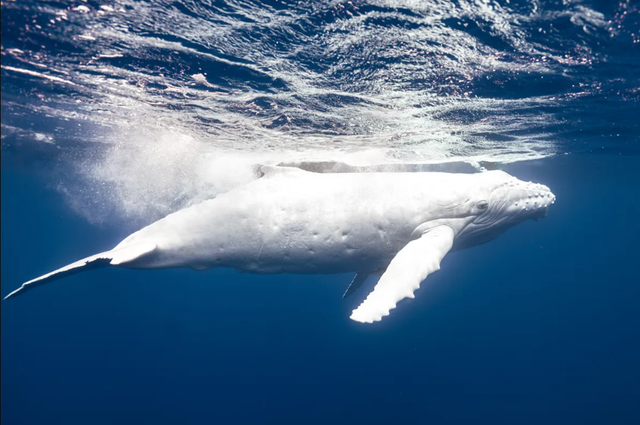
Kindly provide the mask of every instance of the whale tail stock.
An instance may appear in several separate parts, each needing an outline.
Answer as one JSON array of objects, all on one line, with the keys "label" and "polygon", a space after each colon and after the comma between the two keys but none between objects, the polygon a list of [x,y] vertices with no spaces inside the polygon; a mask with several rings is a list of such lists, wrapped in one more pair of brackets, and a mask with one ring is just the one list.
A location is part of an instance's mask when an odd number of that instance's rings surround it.
[{"label": "whale tail stock", "polygon": [[97,268],[124,265],[133,261],[155,250],[157,245],[153,243],[140,242],[121,248],[116,247],[112,250],[103,252],[80,260],[22,284],[20,288],[16,289],[5,297],[4,300],[14,297],[36,287],[67,276]]}]

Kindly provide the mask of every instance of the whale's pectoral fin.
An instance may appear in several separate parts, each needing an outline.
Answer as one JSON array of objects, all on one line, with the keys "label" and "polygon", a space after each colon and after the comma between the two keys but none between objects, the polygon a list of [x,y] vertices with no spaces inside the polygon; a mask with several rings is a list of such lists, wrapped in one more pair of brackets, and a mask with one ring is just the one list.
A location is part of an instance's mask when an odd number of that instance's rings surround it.
[{"label": "whale's pectoral fin", "polygon": [[134,261],[145,255],[150,253],[156,249],[156,244],[149,242],[140,242],[123,247],[118,248],[88,257],[27,282],[23,283],[21,287],[7,295],[4,299],[7,299],[23,293],[33,288],[70,275],[96,268],[106,267],[111,265],[116,266],[123,265]]},{"label": "whale's pectoral fin", "polygon": [[352,312],[351,319],[363,323],[371,323],[375,321],[380,321],[383,317],[388,315],[390,310],[394,309],[399,301],[405,298],[414,298],[414,291],[419,288],[420,284],[429,274],[439,270],[441,261],[453,246],[454,232],[450,227],[442,225],[431,229],[419,238],[410,242],[397,253],[373,290],[361,305]]}]

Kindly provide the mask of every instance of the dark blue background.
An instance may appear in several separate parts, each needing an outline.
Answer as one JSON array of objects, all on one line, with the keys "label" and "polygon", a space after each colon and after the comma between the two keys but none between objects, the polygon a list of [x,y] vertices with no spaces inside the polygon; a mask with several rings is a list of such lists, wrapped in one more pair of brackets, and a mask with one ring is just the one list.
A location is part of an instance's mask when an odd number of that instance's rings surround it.
[{"label": "dark blue background", "polygon": [[[523,223],[489,244],[446,256],[440,272],[428,278],[414,301],[405,301],[382,323],[362,326],[347,318],[357,300],[340,301],[351,276],[253,276],[222,270],[199,272],[184,270],[146,271],[106,269],[73,276],[2,304],[2,421],[7,424],[46,423],[84,424],[141,423],[436,423],[636,423],[640,416],[640,330],[638,268],[640,231],[639,158],[591,154],[563,156],[504,168],[516,176],[548,184],[559,198],[544,221]],[[6,166],[2,172],[2,295],[16,288],[21,282],[86,255],[106,249],[128,233],[128,228],[93,228],[69,212],[55,192],[43,189],[41,183],[22,170]]]},{"label": "dark blue background", "polygon": [[[325,150],[383,147],[410,161],[412,148],[447,146],[453,157],[534,151],[556,157],[502,167],[519,178],[549,185],[558,198],[545,220],[523,223],[487,245],[447,255],[439,272],[428,278],[414,300],[406,300],[381,323],[363,326],[347,318],[372,285],[345,302],[340,297],[353,276],[255,276],[226,271],[100,269],[52,283],[1,304],[1,419],[4,424],[334,424],[640,424],[640,143],[640,7],[637,1],[545,0],[414,2],[343,1],[161,0],[108,3],[125,11],[101,13],[102,1],[88,0],[89,13],[72,10],[79,1],[2,2],[2,46],[1,295],[6,295],[23,282],[88,255],[108,249],[139,227],[118,215],[121,198],[109,199],[109,180],[89,178],[115,143],[136,152],[133,141],[108,138],[114,128],[142,123],[157,131],[137,143],[153,142],[163,128],[186,128],[216,147],[218,133],[236,136],[239,151],[318,148],[317,136],[333,135]],[[359,120],[371,113],[374,118],[424,118],[438,124],[434,130],[462,134],[459,139],[430,134],[430,127],[378,129],[376,121]],[[87,217],[104,220],[102,226],[91,225],[69,208],[69,200]],[[193,199],[189,193],[164,209],[176,209]],[[277,145],[279,135],[287,136],[295,146]],[[388,103],[387,96],[402,98],[408,105]],[[208,85],[196,84],[194,75],[206,75]],[[170,87],[189,88],[189,93],[165,90]],[[67,83],[51,81],[37,74],[64,79]]]}]

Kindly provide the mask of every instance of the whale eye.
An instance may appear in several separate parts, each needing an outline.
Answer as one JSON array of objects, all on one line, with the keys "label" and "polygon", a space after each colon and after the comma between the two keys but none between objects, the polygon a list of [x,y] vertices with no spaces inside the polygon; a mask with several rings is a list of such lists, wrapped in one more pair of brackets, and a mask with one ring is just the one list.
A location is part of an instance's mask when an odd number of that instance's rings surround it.
[{"label": "whale eye", "polygon": [[476,204],[476,205],[478,209],[483,211],[487,209],[488,207],[488,202],[484,200],[480,201]]}]

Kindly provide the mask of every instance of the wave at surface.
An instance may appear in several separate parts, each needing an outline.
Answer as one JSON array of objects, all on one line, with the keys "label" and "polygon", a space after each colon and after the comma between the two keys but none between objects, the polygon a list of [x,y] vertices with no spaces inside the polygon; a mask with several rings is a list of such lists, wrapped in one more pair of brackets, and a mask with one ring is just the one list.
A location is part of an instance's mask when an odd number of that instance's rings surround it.
[{"label": "wave at surface", "polygon": [[147,221],[221,192],[254,178],[254,164],[309,161],[336,161],[356,165],[458,161],[517,161],[626,143],[614,138],[637,132],[637,121],[619,112],[637,108],[639,55],[633,55],[640,45],[638,7],[633,2],[436,0],[422,1],[167,1],[139,2],[121,0],[110,2],[2,2],[2,149],[25,162],[37,156],[39,163],[56,167],[56,185],[76,210],[96,221],[115,214]]}]

